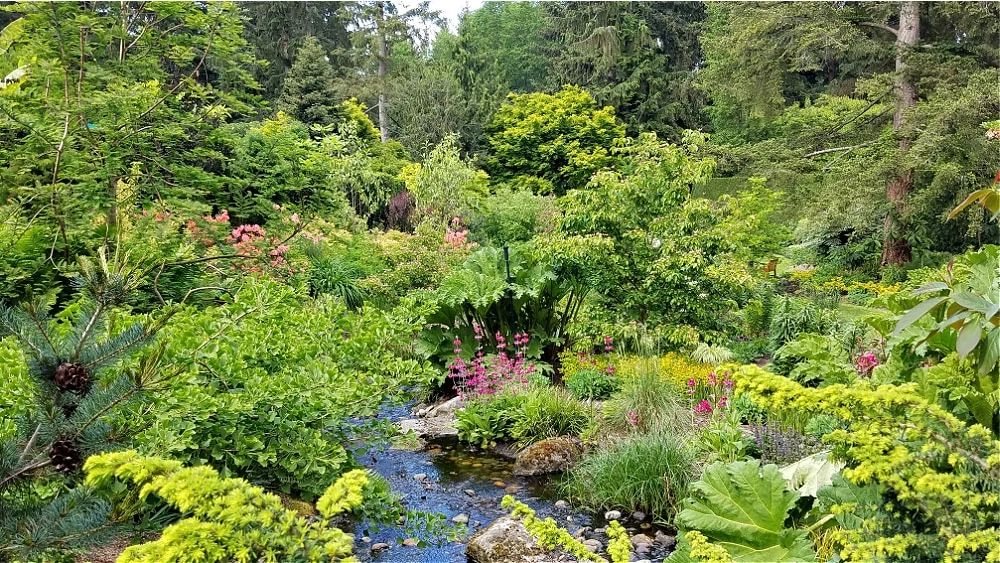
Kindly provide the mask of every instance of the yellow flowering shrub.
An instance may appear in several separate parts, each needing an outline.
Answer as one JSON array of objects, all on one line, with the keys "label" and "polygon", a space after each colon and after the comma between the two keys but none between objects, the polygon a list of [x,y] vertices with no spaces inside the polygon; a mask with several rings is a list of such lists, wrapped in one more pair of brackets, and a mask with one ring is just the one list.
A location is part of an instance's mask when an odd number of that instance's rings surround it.
[{"label": "yellow flowering shrub", "polygon": [[134,513],[134,505],[154,495],[187,516],[164,530],[158,540],[128,547],[118,559],[118,563],[140,563],[285,562],[356,561],[352,556],[353,536],[331,526],[329,517],[359,507],[363,500],[362,491],[369,478],[363,470],[349,471],[330,487],[318,502],[318,509],[323,518],[313,522],[283,507],[279,497],[238,478],[223,478],[209,466],[186,467],[175,461],[143,456],[132,450],[91,456],[85,464],[86,484],[100,491],[128,490],[118,501],[128,515]]},{"label": "yellow flowering shrub", "polygon": [[[845,561],[866,561],[923,556],[942,561],[1000,561],[1000,531],[996,520],[1000,507],[1000,442],[983,425],[968,425],[938,405],[927,401],[917,393],[915,384],[871,386],[863,383],[855,386],[833,385],[821,388],[806,388],[787,378],[770,373],[756,366],[744,366],[736,372],[737,392],[747,393],[755,403],[779,415],[793,416],[799,413],[834,415],[848,426],[823,436],[837,458],[847,463],[842,476],[858,486],[877,482],[889,493],[877,516],[856,515],[862,524],[838,529],[832,535]],[[854,507],[849,504],[832,506],[834,514],[853,513]]]},{"label": "yellow flowering shrub", "polygon": [[565,381],[581,370],[592,369],[605,372],[610,364],[614,367],[614,373],[623,378],[635,377],[642,370],[653,368],[657,371],[662,379],[683,389],[692,378],[698,383],[707,383],[709,374],[713,372],[713,366],[697,362],[681,354],[673,352],[657,357],[626,356],[605,354],[596,355],[567,351],[560,355],[563,377]]},{"label": "yellow flowering shrub", "polygon": [[[672,352],[654,359],[655,363],[653,364],[663,380],[671,383],[680,388],[684,388],[689,380],[693,379],[698,383],[707,383],[709,374],[713,373],[713,366],[696,362],[678,353]],[[624,377],[630,377],[638,374],[640,370],[647,369],[650,363],[648,358],[631,356],[621,359],[616,365],[618,372]]]},{"label": "yellow flowering shrub", "polygon": [[830,290],[835,290],[841,293],[847,293],[853,291],[861,291],[880,296],[896,293],[900,290],[900,284],[882,284],[878,282],[861,282],[853,281],[847,284],[841,276],[837,276],[819,285],[821,289]]}]

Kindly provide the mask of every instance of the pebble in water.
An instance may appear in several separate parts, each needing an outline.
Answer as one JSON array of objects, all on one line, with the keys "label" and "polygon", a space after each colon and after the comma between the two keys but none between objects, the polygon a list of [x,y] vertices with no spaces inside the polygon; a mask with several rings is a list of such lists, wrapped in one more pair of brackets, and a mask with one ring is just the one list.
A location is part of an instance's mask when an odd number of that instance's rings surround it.
[{"label": "pebble in water", "polygon": [[472,489],[465,489],[463,492],[467,495],[471,497],[472,497],[476,496],[476,492]]},{"label": "pebble in water", "polygon": [[601,550],[603,546],[599,540],[595,539],[587,539],[582,542],[589,552],[595,553]]},{"label": "pebble in water", "polygon": [[604,515],[605,520],[619,520],[622,516],[620,511],[616,510],[609,510]]},{"label": "pebble in water", "polygon": [[569,503],[565,500],[560,499],[555,502],[554,506],[557,508],[566,509],[564,508],[569,508]]},{"label": "pebble in water", "polygon": [[416,480],[421,481],[427,478],[427,475],[423,473],[418,473],[412,477]]},{"label": "pebble in water", "polygon": [[414,538],[408,538],[403,540],[402,545],[406,547],[414,547],[418,545],[418,540]]},{"label": "pebble in water", "polygon": [[371,551],[373,552],[377,552],[382,551],[389,548],[390,547],[388,543],[376,543],[371,546]]},{"label": "pebble in water", "polygon": [[455,516],[450,520],[457,524],[467,524],[469,521],[469,516],[463,513]]},{"label": "pebble in water", "polygon": [[500,488],[506,488],[507,485],[503,481],[497,480],[493,482],[493,486]]}]

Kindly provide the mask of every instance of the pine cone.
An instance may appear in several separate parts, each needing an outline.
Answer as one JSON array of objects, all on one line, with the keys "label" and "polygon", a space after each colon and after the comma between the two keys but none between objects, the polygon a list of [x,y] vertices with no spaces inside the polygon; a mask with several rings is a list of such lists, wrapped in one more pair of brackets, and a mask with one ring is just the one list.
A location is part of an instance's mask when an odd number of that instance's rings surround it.
[{"label": "pine cone", "polygon": [[83,365],[73,363],[63,362],[56,368],[54,376],[54,381],[57,387],[62,391],[82,392],[87,390],[90,386],[91,380],[90,376],[86,369]]},{"label": "pine cone", "polygon": [[60,440],[53,443],[49,452],[49,456],[54,468],[59,471],[68,474],[73,473],[78,469],[81,464],[81,453],[74,442],[70,440]]}]

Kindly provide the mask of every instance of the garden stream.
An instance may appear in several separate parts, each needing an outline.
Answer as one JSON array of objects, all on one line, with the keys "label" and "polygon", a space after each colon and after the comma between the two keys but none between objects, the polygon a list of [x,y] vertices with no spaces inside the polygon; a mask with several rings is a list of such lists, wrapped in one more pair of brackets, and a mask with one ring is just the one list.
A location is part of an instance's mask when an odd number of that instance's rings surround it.
[{"label": "garden stream", "polygon": [[[446,436],[425,442],[417,449],[388,448],[355,454],[359,463],[385,477],[408,510],[443,514],[449,528],[463,522],[468,532],[451,541],[441,537],[413,545],[415,539],[403,526],[377,527],[363,521],[353,529],[356,539],[355,554],[362,561],[385,562],[465,562],[465,541],[473,534],[509,512],[500,506],[502,497],[508,493],[534,509],[540,518],[551,517],[581,540],[595,538],[605,547],[608,541],[602,530],[606,523],[602,514],[594,514],[572,507],[558,496],[558,476],[521,477],[513,475],[514,461],[497,453],[482,450]],[[383,408],[378,417],[395,421],[411,418],[411,405]],[[668,553],[660,543],[653,543],[649,552],[641,556],[633,555],[633,560],[661,561]],[[651,537],[658,529],[629,520],[627,513],[621,521],[632,534],[643,532]]]}]

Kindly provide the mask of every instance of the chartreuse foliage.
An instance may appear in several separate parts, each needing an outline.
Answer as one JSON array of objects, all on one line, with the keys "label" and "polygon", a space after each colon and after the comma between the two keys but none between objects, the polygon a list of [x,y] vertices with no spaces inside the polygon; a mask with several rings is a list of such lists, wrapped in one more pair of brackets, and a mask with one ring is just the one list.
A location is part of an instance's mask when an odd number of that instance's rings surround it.
[{"label": "chartreuse foliage", "polygon": [[154,496],[182,513],[183,519],[165,529],[159,539],[145,544],[128,547],[118,559],[119,563],[186,563],[280,561],[312,562],[327,561],[352,561],[353,536],[329,525],[332,518],[359,508],[364,500],[364,490],[371,477],[361,469],[347,472],[328,488],[316,505],[322,519],[311,521],[283,507],[278,497],[237,478],[224,478],[208,466],[185,467],[180,462],[153,457],[144,457],[133,450],[92,456],[85,464],[86,483],[99,491],[112,492],[118,490],[132,491],[119,501],[136,503]]},{"label": "chartreuse foliage", "polygon": [[918,395],[915,384],[873,387],[832,385],[814,390],[754,366],[746,366],[737,371],[737,391],[748,395],[756,403],[779,416],[794,417],[802,412],[835,416],[844,426],[828,433],[822,439],[832,446],[832,457],[847,463],[842,475],[856,486],[876,485],[885,492],[876,511],[853,502],[833,503],[830,509],[844,525],[832,533],[842,558],[851,561],[930,559],[952,561],[1000,561],[1000,535],[998,513],[1000,509],[1000,443],[984,426],[965,424],[948,411]]},{"label": "chartreuse foliage", "polygon": [[[504,495],[501,506],[511,510],[512,517],[521,519],[528,532],[537,539],[540,545],[545,548],[551,550],[557,547],[581,561],[593,561],[599,563],[607,563],[607,560],[592,552],[578,539],[574,537],[565,529],[560,527],[551,517],[544,520],[537,518],[533,509],[509,495]],[[608,535],[611,540],[608,547],[608,552],[612,557],[612,563],[627,563],[630,559],[630,544],[627,533],[617,521],[612,521],[608,526]]]},{"label": "chartreuse foliage", "polygon": [[625,127],[616,122],[614,109],[608,106],[600,108],[588,92],[576,86],[567,86],[554,94],[537,93],[509,95],[507,101],[496,113],[487,130],[490,153],[488,169],[495,178],[511,181],[520,177],[540,178],[550,183],[556,194],[561,195],[570,189],[583,187],[594,172],[611,165],[616,161],[609,148],[624,137]]},{"label": "chartreuse foliage", "polygon": [[[692,484],[690,497],[684,501],[685,507],[678,515],[677,521],[682,531],[696,530],[710,542],[724,549],[734,560],[763,562],[814,561],[816,557],[806,531],[787,528],[786,521],[799,496],[796,492],[788,491],[786,481],[775,465],[760,466],[760,462],[755,460],[750,462],[715,463],[706,467],[700,480]],[[677,552],[669,559],[672,563],[692,560],[691,547],[686,538],[680,542]]]}]

